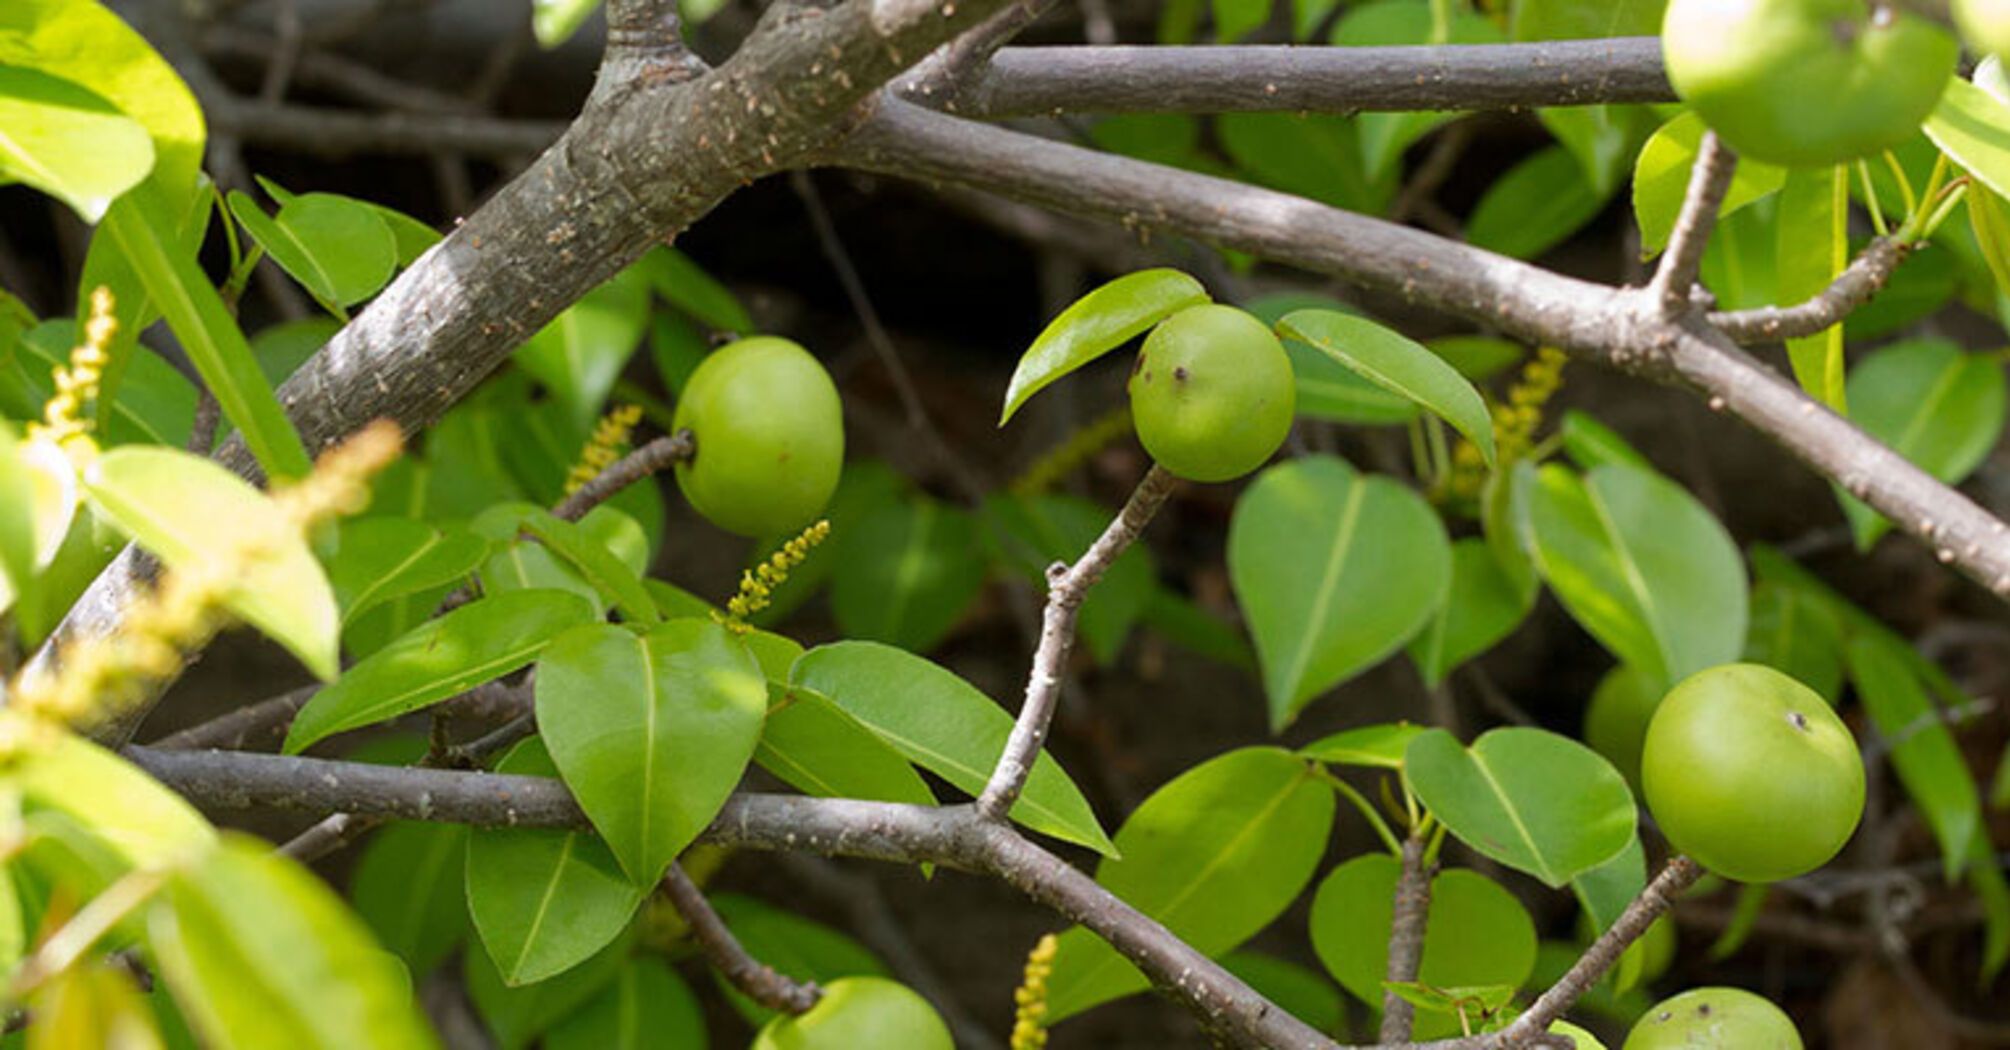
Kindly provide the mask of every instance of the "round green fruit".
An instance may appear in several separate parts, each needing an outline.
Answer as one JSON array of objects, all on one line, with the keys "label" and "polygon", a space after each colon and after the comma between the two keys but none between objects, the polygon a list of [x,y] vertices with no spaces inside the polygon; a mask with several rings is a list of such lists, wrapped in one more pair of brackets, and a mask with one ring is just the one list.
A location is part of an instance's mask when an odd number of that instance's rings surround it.
[{"label": "round green fruit", "polygon": [[1955,68],[1960,48],[1955,36],[1925,19],[1880,6],[1876,14],[1864,0],[1670,0],[1663,24],[1663,46],[1668,76],[1676,90],[1731,147],[1749,158],[1793,167],[1839,164],[1893,147],[1913,135],[1935,107]]},{"label": "round green fruit", "polygon": [[2010,0],[1953,0],[1953,13],[1962,34],[1976,50],[1992,54],[2003,55],[2010,54]]},{"label": "round green fruit", "polygon": [[1277,337],[1257,319],[1240,309],[1212,304],[1186,308],[1160,323],[1145,340],[1128,385],[1135,428],[1145,448],[1162,467],[1179,477],[1202,482],[1226,481],[1246,474],[1264,463],[1284,442],[1295,413],[1295,380],[1290,361]]},{"label": "round green fruit", "polygon": [[1773,882],[1803,874],[1829,861],[1847,841],[1863,815],[1865,783],[1862,759],[1849,731],[1819,694],[1777,670],[1752,664],[1730,664],[1699,672],[1676,686],[1661,702],[1648,729],[1642,757],[1642,783],[1647,806],[1672,845],[1718,875],[1744,882]]},{"label": "round green fruit", "polygon": [[776,337],[757,337],[731,343],[710,354],[689,377],[676,410],[672,426],[692,431],[697,446],[694,458],[676,467],[676,479],[685,497],[699,513],[722,528],[748,536],[776,536],[808,524],[825,507],[837,485],[842,467],[844,441],[841,404],[834,384],[822,366],[802,346]]},{"label": "round green fruit", "polygon": [[903,1050],[955,1050],[947,1025],[928,1002],[902,984],[878,977],[852,977],[836,980],[824,989],[822,998],[809,1012],[796,1016],[781,1015],[769,1021],[757,1035],[749,1050],[861,1050],[865,1048],[899,1048]]},{"label": "round green fruit", "polygon": [[1739,989],[1724,987],[1707,987],[1682,993],[1653,1006],[1632,1028],[1621,1050],[1802,1050],[1803,1043],[1791,1020],[1777,1007],[1760,996]]}]

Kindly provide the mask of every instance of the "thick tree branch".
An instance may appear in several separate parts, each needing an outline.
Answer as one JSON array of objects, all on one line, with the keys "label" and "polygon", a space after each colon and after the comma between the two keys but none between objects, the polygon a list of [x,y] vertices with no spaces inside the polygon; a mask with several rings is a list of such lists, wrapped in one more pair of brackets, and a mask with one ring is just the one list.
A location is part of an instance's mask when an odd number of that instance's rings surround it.
[{"label": "thick tree branch", "polygon": [[1057,563],[1048,569],[1049,590],[1038,643],[1021,709],[1001,756],[977,804],[978,811],[995,820],[1002,820],[1018,797],[1041,750],[1054,713],[1075,636],[1078,612],[1089,590],[1135,540],[1177,486],[1179,479],[1155,463],[1109,526],[1072,566]]},{"label": "thick tree branch", "polygon": [[667,870],[660,884],[672,905],[689,927],[708,961],[738,990],[766,1008],[796,1015],[815,1007],[823,992],[814,982],[797,982],[751,956],[706,899],[702,891],[675,862]]},{"label": "thick tree branch", "polygon": [[1704,253],[1736,168],[1736,156],[1713,131],[1704,131],[1681,208],[1659,264],[1648,286],[1651,295],[1658,300],[1665,315],[1673,317],[1692,309],[1692,292],[1695,287]]},{"label": "thick tree branch", "polygon": [[1423,953],[1435,866],[1424,860],[1429,836],[1413,831],[1403,844],[1401,859],[1402,865],[1392,904],[1392,930],[1388,948],[1379,1042],[1386,1045],[1400,1044],[1409,1041],[1413,1029],[1415,1008],[1410,1002],[1385,986],[1417,981]]},{"label": "thick tree branch", "polygon": [[1914,245],[1887,237],[1875,238],[1826,289],[1804,303],[1711,314],[1710,323],[1739,344],[1779,342],[1814,334],[1842,321],[1882,290],[1898,266],[1910,255]]}]

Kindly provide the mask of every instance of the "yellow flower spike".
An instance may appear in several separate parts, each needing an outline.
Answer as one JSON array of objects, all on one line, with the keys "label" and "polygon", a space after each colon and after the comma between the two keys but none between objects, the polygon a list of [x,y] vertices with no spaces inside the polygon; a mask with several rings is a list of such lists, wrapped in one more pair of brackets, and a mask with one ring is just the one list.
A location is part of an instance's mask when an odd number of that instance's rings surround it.
[{"label": "yellow flower spike", "polygon": [[641,419],[642,409],[635,405],[621,405],[612,410],[600,420],[578,460],[569,471],[564,490],[568,497],[576,492],[609,466],[618,460],[623,450],[629,443],[633,428]]},{"label": "yellow flower spike", "polygon": [[832,528],[828,520],[819,520],[788,541],[755,569],[743,573],[738,593],[729,600],[725,614],[714,613],[714,619],[735,633],[743,634],[753,630],[746,622],[747,618],[770,604],[773,589],[781,585],[792,570],[806,560],[812,550],[827,539]]},{"label": "yellow flower spike", "polygon": [[1022,984],[1015,990],[1014,999],[1017,1010],[1010,1042],[1010,1050],[1042,1050],[1047,1044],[1047,1035],[1043,1022],[1048,1010],[1048,995],[1047,980],[1051,974],[1058,947],[1058,939],[1051,933],[1042,936],[1027,956]]},{"label": "yellow flower spike", "polygon": [[[1492,411],[1497,450],[1497,462],[1506,466],[1523,457],[1533,445],[1534,434],[1541,426],[1546,405],[1561,387],[1563,370],[1569,358],[1560,349],[1544,346],[1528,361],[1503,402],[1494,404]],[[1444,491],[1450,498],[1469,501],[1477,498],[1484,484],[1487,473],[1477,449],[1468,442],[1462,441],[1454,448],[1452,470]]]},{"label": "yellow flower spike", "polygon": [[396,424],[382,418],[363,427],[321,455],[311,473],[299,482],[272,495],[288,519],[305,531],[335,517],[351,515],[367,507],[370,496],[370,480],[399,456],[403,446],[402,433]]},{"label": "yellow flower spike", "polygon": [[1080,428],[1058,446],[1040,457],[1008,486],[1013,495],[1030,496],[1046,491],[1061,479],[1072,473],[1105,447],[1120,439],[1131,430],[1132,422],[1130,408],[1127,404],[1110,411]]},{"label": "yellow flower spike", "polygon": [[44,406],[42,423],[30,428],[31,435],[43,435],[63,446],[79,442],[95,447],[88,437],[94,423],[85,413],[86,407],[95,407],[104,369],[109,361],[109,345],[118,332],[119,324],[114,314],[115,300],[109,289],[101,286],[91,295],[91,314],[85,325],[83,342],[73,349],[67,363],[51,370],[55,393]]}]

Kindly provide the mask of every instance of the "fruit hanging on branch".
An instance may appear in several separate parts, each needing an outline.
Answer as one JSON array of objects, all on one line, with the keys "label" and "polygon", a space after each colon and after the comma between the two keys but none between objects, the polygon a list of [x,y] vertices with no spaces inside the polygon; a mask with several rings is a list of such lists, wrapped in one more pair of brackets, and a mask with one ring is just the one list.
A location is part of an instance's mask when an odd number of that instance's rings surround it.
[{"label": "fruit hanging on branch", "polygon": [[1630,1032],[1621,1050],[1802,1050],[1803,1042],[1788,1016],[1768,1000],[1747,991],[1726,987],[1706,987],[1685,992],[1659,1003],[1642,1016]]},{"label": "fruit hanging on branch", "polygon": [[1279,340],[1260,320],[1237,308],[1211,304],[1186,308],[1159,324],[1146,339],[1128,383],[1134,423],[1143,446],[1168,472],[1193,481],[1210,482],[1230,480],[1253,471],[1278,450],[1290,430],[1295,408],[1295,383],[1291,364]]},{"label": "fruit hanging on branch", "polygon": [[734,342],[715,351],[691,374],[673,419],[674,428],[691,430],[697,447],[692,459],[675,467],[678,486],[695,510],[720,527],[746,536],[777,536],[799,529],[821,513],[837,486],[844,457],[842,410],[836,387],[820,363],[800,345],[777,337],[755,337]]}]

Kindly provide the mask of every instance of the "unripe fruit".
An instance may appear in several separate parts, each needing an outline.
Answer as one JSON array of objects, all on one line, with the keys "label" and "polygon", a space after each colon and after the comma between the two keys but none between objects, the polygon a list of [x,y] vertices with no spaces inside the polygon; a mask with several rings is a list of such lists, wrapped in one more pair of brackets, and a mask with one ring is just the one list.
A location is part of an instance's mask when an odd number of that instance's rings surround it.
[{"label": "unripe fruit", "polygon": [[836,388],[820,363],[799,345],[776,337],[755,337],[723,346],[704,360],[687,381],[673,419],[674,428],[690,428],[696,440],[696,455],[674,471],[681,491],[697,511],[719,527],[748,536],[776,536],[806,525],[826,506],[838,482],[843,462],[842,410]]},{"label": "unripe fruit", "polygon": [[1274,334],[1257,319],[1234,307],[1211,304],[1191,307],[1169,317],[1148,335],[1128,383],[1134,425],[1144,447],[1162,467],[1180,477],[1201,482],[1224,481],[1246,474],[1266,461],[1283,443],[1295,413],[1295,380],[1288,356]]},{"label": "unripe fruit", "polygon": [[1992,54],[2003,55],[2010,54],[2010,0],[1954,0],[1953,13],[1962,34],[1976,50]]},{"label": "unripe fruit", "polygon": [[749,1050],[864,1050],[869,1047],[908,1050],[955,1050],[947,1025],[926,1000],[902,984],[878,977],[852,977],[835,980],[824,989],[822,998],[809,1012],[796,1016],[781,1015],[769,1021],[757,1035]]},{"label": "unripe fruit", "polygon": [[1752,159],[1793,166],[1822,166],[1845,162],[1896,146],[1914,133],[1938,103],[1959,58],[1959,44],[1952,34],[1925,19],[1881,7],[1875,15],[1863,0],[1670,0],[1663,24],[1663,47],[1669,79],[1677,91],[1732,148]]},{"label": "unripe fruit", "polygon": [[1657,1004],[1641,1017],[1630,1032],[1621,1050],[1802,1050],[1803,1043],[1791,1020],[1777,1007],[1760,996],[1736,988],[1710,987],[1688,991]]},{"label": "unripe fruit", "polygon": [[1817,693],[1777,670],[1753,664],[1730,664],[1699,672],[1676,686],[1662,701],[1649,726],[1642,757],[1642,782],[1647,805],[1669,842],[1711,871],[1741,882],[1773,882],[1803,874],[1829,861],[1850,838],[1863,813],[1865,782],[1861,756],[1847,728]]}]

